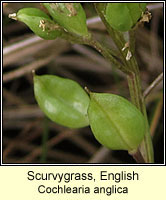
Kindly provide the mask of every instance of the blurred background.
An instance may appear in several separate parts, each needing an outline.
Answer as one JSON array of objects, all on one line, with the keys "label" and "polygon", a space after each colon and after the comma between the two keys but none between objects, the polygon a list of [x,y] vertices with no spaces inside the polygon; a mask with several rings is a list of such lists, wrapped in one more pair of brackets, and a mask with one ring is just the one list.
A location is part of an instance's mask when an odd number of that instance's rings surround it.
[{"label": "blurred background", "polygon": [[[84,45],[72,44],[64,40],[58,39],[52,41],[48,41],[41,39],[33,34],[31,30],[23,23],[9,19],[8,14],[16,12],[20,9],[26,7],[36,7],[41,8],[40,3],[3,3],[3,133],[2,137],[3,141],[3,164],[13,163],[95,163],[124,163],[134,164],[136,162],[131,158],[126,151],[112,151],[101,146],[94,137],[89,127],[74,130],[66,128],[54,123],[47,119],[39,108],[34,98],[32,70],[34,69],[37,74],[55,74],[62,77],[66,77],[75,80],[83,87],[87,86],[91,91],[100,92],[115,93],[130,99],[127,81],[123,73],[115,69],[97,52],[92,48]],[[149,3],[148,7],[152,15],[152,20],[144,25],[138,28],[136,32],[136,55],[140,69],[143,92],[160,75],[160,80],[157,85],[146,98],[146,102],[151,132],[153,140],[155,155],[155,163],[163,164],[164,160],[163,99],[163,82],[161,76],[163,69],[163,40],[164,34],[163,3]],[[115,48],[115,47],[104,26],[97,16],[94,8],[93,3],[82,3],[86,13],[88,27],[98,40],[110,48]]]}]

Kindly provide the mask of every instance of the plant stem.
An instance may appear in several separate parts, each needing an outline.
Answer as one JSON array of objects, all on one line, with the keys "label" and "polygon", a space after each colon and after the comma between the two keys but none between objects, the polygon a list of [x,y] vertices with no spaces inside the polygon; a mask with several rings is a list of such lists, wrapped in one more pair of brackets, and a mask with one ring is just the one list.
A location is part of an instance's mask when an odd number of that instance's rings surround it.
[{"label": "plant stem", "polygon": [[117,31],[114,30],[107,22],[104,15],[104,11],[106,3],[94,3],[95,5],[96,10],[101,19],[105,26],[109,34],[113,40],[121,56],[123,64],[128,68],[127,62],[125,58],[126,56],[124,51],[122,51],[123,48],[126,42],[124,39],[123,34],[121,32]]},{"label": "plant stem", "polygon": [[123,70],[124,73],[126,73],[129,87],[130,94],[132,103],[142,112],[145,118],[145,122],[146,128],[145,136],[142,143],[139,148],[137,152],[137,153],[132,155],[135,159],[138,162],[142,162],[142,160],[140,156],[139,156],[141,152],[143,158],[146,163],[154,163],[153,147],[151,138],[150,133],[148,120],[147,116],[146,107],[141,87],[141,84],[139,70],[137,62],[134,55],[135,51],[135,35],[134,30],[129,31],[129,35],[130,39],[129,44],[129,50],[127,51],[130,51],[132,56],[131,59],[127,60],[125,54],[126,56],[126,51],[122,50],[125,45],[126,41],[124,39],[123,34],[119,32],[114,30],[107,22],[104,15],[106,4],[107,3],[95,3],[95,7],[98,14],[102,20],[107,29],[107,30],[114,42],[118,49],[122,59],[122,61],[124,65],[123,69],[125,68],[126,70],[130,72],[131,73],[127,73]]},{"label": "plant stem", "polygon": [[[144,99],[141,88],[141,84],[138,66],[137,62],[134,56],[133,55],[131,59],[128,63],[127,61],[127,68],[123,65],[119,64],[111,55],[109,52],[109,51],[110,50],[103,46],[98,42],[93,39],[91,39],[88,43],[89,45],[93,47],[101,53],[106,59],[112,63],[119,69],[124,72],[127,76],[130,93],[132,103],[142,112],[145,118],[146,130],[145,137],[136,154],[132,154],[132,155],[137,162],[142,163],[144,158],[144,162],[148,163],[152,163],[154,162],[153,157],[153,149],[152,142],[149,130],[149,126]],[[140,151],[142,155],[141,157],[140,155]],[[143,156],[143,160],[142,158]]]},{"label": "plant stem", "polygon": [[[128,82],[131,99],[132,103],[141,111],[145,118],[145,122],[146,128],[145,136],[139,148],[135,153],[131,154],[136,161],[139,162],[152,163],[154,162],[153,155],[153,149],[152,142],[149,129],[149,125],[146,111],[146,107],[141,87],[141,83],[140,79],[139,68],[136,60],[134,55],[135,51],[135,34],[134,30],[129,31],[129,35],[130,39],[129,41],[129,45],[128,49],[126,46],[126,42],[122,33],[113,29],[107,22],[104,15],[104,11],[106,4],[107,3],[95,3],[95,6],[98,13],[103,22],[106,27],[108,32],[116,45],[120,55],[120,59],[116,57],[114,53],[109,49],[95,40],[91,34],[88,35],[84,37],[79,37],[81,36],[71,34],[67,32],[63,31],[62,38],[74,43],[85,44],[93,47],[94,48],[105,57],[108,61],[126,74]],[[128,58],[128,53],[132,56]],[[126,47],[128,51],[127,52],[126,54]]]},{"label": "plant stem", "polygon": [[130,70],[126,69],[120,59],[118,61],[117,57],[117,53],[116,53],[112,50],[111,50],[98,42],[98,41],[94,39],[92,35],[89,32],[89,35],[84,37],[81,37],[77,35],[73,35],[69,33],[67,33],[63,31],[63,33],[61,37],[66,40],[70,42],[79,44],[83,44],[91,46],[97,50],[98,52],[102,54],[104,58],[105,58],[112,64],[122,71],[127,74],[130,74]]},{"label": "plant stem", "polygon": [[141,152],[144,159],[146,163],[153,163],[154,161],[153,149],[151,136],[150,135],[149,124],[147,116],[146,107],[142,91],[141,90],[141,86],[140,77],[136,60],[135,59],[133,56],[132,60],[135,60],[131,62],[134,72],[130,75],[127,76],[131,100],[136,106],[143,114],[145,118],[145,120],[146,130],[144,139],[139,148],[140,152]]},{"label": "plant stem", "polygon": [[[153,149],[152,142],[149,129],[149,125],[146,110],[146,108],[143,95],[141,89],[141,85],[139,71],[137,63],[134,56],[132,58],[129,63],[126,63],[129,65],[127,69],[123,66],[125,65],[119,65],[119,63],[115,62],[111,55],[110,54],[107,48],[103,47],[100,43],[94,40],[91,40],[89,44],[91,46],[95,48],[109,61],[115,65],[116,67],[125,73],[126,73],[128,82],[131,99],[132,103],[142,112],[145,118],[146,130],[144,139],[138,150],[136,154],[131,154],[138,163],[143,163],[143,159],[144,159],[144,162],[148,163],[152,163],[154,162],[153,157]],[[129,68],[132,69],[132,73],[129,69],[128,71]],[[142,155],[141,157],[140,155],[140,151]]]},{"label": "plant stem", "polygon": [[105,58],[112,64],[117,68],[122,71],[126,74],[130,74],[131,73],[130,70],[129,70],[125,67],[124,66],[122,63],[112,56],[111,52],[109,51],[111,50],[106,47],[102,45],[97,41],[93,38],[91,38],[87,43],[88,45],[93,47],[94,48],[100,53],[102,54],[104,58]]},{"label": "plant stem", "polygon": [[131,68],[133,72],[131,76],[127,76],[131,100],[143,114],[145,119],[146,130],[145,135],[143,141],[140,146],[139,149],[143,156],[146,163],[153,163],[154,161],[154,157],[153,146],[150,131],[148,119],[147,115],[146,106],[143,94],[142,92],[140,74],[138,64],[134,55],[135,51],[135,32],[136,31],[133,30],[129,31],[129,33],[130,38],[129,39],[130,46],[129,48],[133,55],[129,63],[130,67]]},{"label": "plant stem", "polygon": [[140,151],[138,149],[137,151],[133,153],[129,152],[130,155],[135,159],[137,163],[145,163],[145,161]]}]

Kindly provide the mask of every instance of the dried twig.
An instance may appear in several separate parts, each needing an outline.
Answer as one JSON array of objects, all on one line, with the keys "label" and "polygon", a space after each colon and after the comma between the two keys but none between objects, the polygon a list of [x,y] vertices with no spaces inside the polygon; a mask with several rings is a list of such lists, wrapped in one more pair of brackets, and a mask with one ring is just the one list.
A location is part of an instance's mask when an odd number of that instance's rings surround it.
[{"label": "dried twig", "polygon": [[54,59],[54,55],[52,55],[50,56],[42,59],[38,59],[38,60],[34,62],[24,66],[18,69],[11,72],[5,73],[3,77],[3,81],[4,83],[12,80],[16,78],[18,78],[28,73],[31,73],[32,70],[35,70],[46,65],[47,64],[52,60]]},{"label": "dried twig", "polygon": [[111,150],[108,149],[104,147],[101,147],[91,158],[88,162],[89,163],[102,163],[109,154],[110,154]]},{"label": "dried twig", "polygon": [[160,82],[161,81],[163,80],[163,71],[149,86],[144,92],[143,95],[145,99],[148,95]]},{"label": "dried twig", "polygon": [[163,95],[161,95],[160,101],[159,101],[155,110],[155,113],[154,113],[150,128],[151,136],[153,137],[155,133],[155,131],[159,122],[160,118],[163,108]]}]

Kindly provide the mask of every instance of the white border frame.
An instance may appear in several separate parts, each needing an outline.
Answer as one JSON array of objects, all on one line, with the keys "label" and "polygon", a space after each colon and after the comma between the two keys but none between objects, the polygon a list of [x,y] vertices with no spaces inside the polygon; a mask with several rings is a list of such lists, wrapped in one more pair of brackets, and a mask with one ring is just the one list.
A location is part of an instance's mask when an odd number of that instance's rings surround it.
[{"label": "white border frame", "polygon": [[[2,91],[3,79],[3,47],[2,28],[2,23],[1,24],[1,57],[2,55],[1,64],[1,154],[0,165],[3,166],[165,166],[165,155],[166,151],[165,146],[165,3],[166,5],[165,1],[140,1],[139,2],[156,3],[163,3],[164,21],[164,45],[163,58],[164,58],[163,62],[164,80],[163,79],[164,86],[163,88],[164,92],[164,96],[163,94],[164,100],[164,140],[164,164],[97,164],[74,164],[3,164],[2,161],[3,155],[2,150],[3,152],[2,145],[2,140],[3,124],[2,120],[3,116],[2,95],[3,95]],[[16,3],[23,2],[27,3],[31,2],[35,3],[39,3],[39,1],[1,1],[1,23],[2,21],[3,7],[2,3]],[[119,2],[117,1],[97,1],[98,4],[99,3],[107,2],[105,3],[113,2]],[[74,1],[75,2],[83,2],[87,3],[87,2],[87,1]],[[55,1],[43,1],[46,2],[57,2]],[[92,3],[96,2],[96,1],[88,1],[89,2]],[[119,1],[122,2],[130,2],[128,1]],[[138,1],[129,1],[132,2],[138,2]],[[74,2],[72,1],[66,1],[69,2]],[[67,2],[65,1],[60,1],[63,2]]]}]

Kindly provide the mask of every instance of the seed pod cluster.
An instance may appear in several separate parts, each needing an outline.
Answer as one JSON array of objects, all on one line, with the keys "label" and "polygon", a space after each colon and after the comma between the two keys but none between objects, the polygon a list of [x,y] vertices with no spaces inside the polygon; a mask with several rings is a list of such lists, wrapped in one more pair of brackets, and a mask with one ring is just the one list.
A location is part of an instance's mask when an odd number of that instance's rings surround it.
[{"label": "seed pod cluster", "polygon": [[41,109],[46,115],[49,118],[53,121],[61,125],[71,128],[79,128],[84,127],[90,125],[93,133],[97,140],[103,145],[111,149],[116,150],[128,150],[129,152],[137,149],[142,140],[144,136],[145,130],[145,121],[143,116],[141,112],[132,104],[124,98],[117,95],[112,94],[100,93],[94,93],[90,92],[90,98],[80,85],[73,81],[69,79],[63,78],[53,75],[44,75],[40,76],[34,75],[34,93],[37,101]]}]

